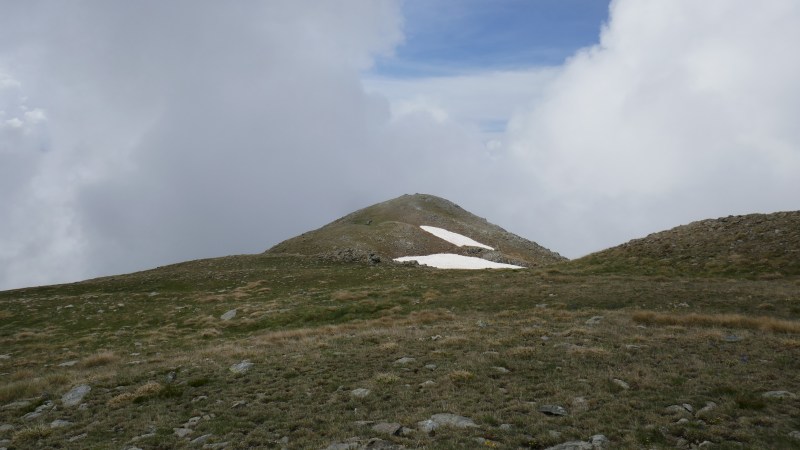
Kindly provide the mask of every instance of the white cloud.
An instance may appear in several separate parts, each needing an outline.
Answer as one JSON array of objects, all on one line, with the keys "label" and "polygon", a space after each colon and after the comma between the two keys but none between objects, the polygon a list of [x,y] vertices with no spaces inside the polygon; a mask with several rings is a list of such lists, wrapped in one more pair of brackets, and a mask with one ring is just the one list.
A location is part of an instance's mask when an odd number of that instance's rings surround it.
[{"label": "white cloud", "polygon": [[[569,60],[560,74],[545,90],[544,96],[531,111],[514,116],[508,143],[538,189],[537,210],[540,214],[545,208],[556,216],[552,222],[536,227],[560,250],[574,256],[694,219],[719,215],[798,208],[800,185],[800,129],[796,125],[800,119],[800,58],[791,43],[800,42],[800,5],[792,1],[774,0],[757,4],[744,1],[662,1],[644,2],[623,0],[612,2],[610,23],[603,33],[600,45],[582,51]],[[570,241],[560,236],[575,236]]]}]

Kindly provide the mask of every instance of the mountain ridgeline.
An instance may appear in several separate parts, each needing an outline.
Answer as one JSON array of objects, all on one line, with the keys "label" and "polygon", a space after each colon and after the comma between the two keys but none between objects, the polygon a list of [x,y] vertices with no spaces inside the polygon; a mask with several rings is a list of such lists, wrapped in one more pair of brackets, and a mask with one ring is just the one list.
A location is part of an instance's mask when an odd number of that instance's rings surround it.
[{"label": "mountain ridgeline", "polygon": [[[477,257],[492,261],[530,267],[546,265],[566,261],[564,257],[537,244],[507,231],[469,212],[452,202],[432,195],[415,194],[406,195],[356,211],[316,230],[308,232],[280,243],[268,250],[268,254],[295,254],[321,257],[325,259],[347,261],[368,261],[371,255],[385,259],[441,253],[451,253]],[[466,236],[495,249],[491,250],[475,247],[459,247],[420,229],[424,225],[437,227]]]}]

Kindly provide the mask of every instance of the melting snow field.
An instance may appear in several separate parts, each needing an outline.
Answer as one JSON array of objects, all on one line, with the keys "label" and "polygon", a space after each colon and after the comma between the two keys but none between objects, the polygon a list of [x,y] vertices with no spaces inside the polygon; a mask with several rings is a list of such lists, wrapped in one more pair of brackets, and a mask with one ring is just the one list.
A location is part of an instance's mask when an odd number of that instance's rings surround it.
[{"label": "melting snow field", "polygon": [[494,250],[494,248],[478,242],[468,237],[441,228],[423,225],[419,228],[434,235],[459,247],[466,246],[479,247],[491,250]]},{"label": "melting snow field", "polygon": [[416,261],[420,264],[437,268],[444,269],[501,269],[505,268],[510,269],[523,269],[523,267],[509,264],[498,263],[475,257],[471,257],[453,254],[433,254],[425,256],[411,256],[396,258],[393,260],[399,262]]}]

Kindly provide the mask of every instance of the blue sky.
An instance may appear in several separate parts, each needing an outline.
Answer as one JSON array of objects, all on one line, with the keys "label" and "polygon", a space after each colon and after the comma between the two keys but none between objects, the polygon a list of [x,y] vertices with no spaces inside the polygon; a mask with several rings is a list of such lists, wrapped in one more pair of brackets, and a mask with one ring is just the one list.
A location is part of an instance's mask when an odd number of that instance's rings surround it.
[{"label": "blue sky", "polygon": [[404,28],[405,40],[395,51],[394,57],[380,58],[374,70],[379,76],[396,77],[450,75],[467,71],[493,69],[518,69],[523,67],[559,65],[581,48],[597,44],[602,25],[608,20],[608,0],[408,0],[403,3]]}]

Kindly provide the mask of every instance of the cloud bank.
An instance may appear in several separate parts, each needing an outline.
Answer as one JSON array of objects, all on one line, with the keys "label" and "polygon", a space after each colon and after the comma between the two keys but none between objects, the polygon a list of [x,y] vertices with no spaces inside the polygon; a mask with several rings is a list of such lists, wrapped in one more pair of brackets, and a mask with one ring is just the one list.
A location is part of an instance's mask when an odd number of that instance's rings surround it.
[{"label": "cloud bank", "polygon": [[799,208],[800,176],[800,59],[791,47],[800,40],[800,7],[790,0],[772,0],[755,5],[745,1],[614,1],[599,45],[580,51],[562,66],[503,72],[478,70],[452,77],[409,80],[384,79],[368,71],[376,57],[389,57],[403,39],[402,9],[393,1],[301,2],[104,2],[87,0],[71,2],[35,1],[4,4],[0,24],[0,280],[0,289],[74,280],[135,270],[195,258],[254,252],[364,206],[405,193],[427,192],[444,197],[571,258],[690,220],[729,214]]}]

